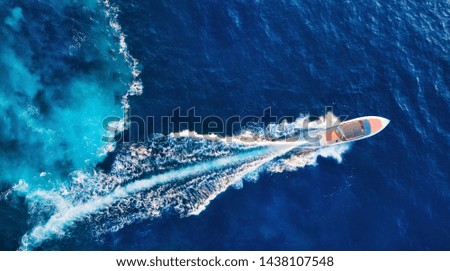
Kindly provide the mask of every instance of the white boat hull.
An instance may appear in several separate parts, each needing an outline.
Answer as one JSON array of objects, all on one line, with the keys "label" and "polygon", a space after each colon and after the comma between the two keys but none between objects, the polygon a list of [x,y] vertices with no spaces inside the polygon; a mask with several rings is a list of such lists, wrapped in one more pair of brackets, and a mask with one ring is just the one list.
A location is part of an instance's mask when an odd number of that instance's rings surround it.
[{"label": "white boat hull", "polygon": [[390,121],[388,119],[376,116],[365,116],[367,117],[362,117],[343,122],[338,125],[332,127],[327,129],[321,136],[320,142],[320,146],[327,146],[345,143],[365,139],[374,135],[380,132],[388,125]]}]

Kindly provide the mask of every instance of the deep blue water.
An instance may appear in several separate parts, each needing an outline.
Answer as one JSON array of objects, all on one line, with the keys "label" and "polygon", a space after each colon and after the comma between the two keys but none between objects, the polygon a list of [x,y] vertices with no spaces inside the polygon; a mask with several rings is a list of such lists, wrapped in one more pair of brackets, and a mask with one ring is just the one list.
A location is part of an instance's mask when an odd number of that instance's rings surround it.
[{"label": "deep blue water", "polygon": [[[215,115],[225,118],[235,115],[260,115],[268,106],[276,116],[321,115],[326,106],[334,106],[334,114],[355,117],[378,114],[392,121],[383,132],[370,139],[354,143],[343,155],[340,163],[333,159],[318,157],[317,164],[279,173],[262,172],[255,182],[245,182],[241,190],[230,187],[216,198],[198,215],[179,217],[183,212],[168,208],[161,216],[139,215],[139,219],[120,213],[114,213],[114,219],[96,218],[95,213],[81,219],[59,238],[50,238],[35,248],[47,250],[387,250],[448,250],[450,245],[450,178],[448,153],[450,145],[450,105],[449,2],[441,0],[422,2],[400,0],[385,2],[362,1],[112,1],[120,10],[117,14],[131,55],[140,62],[143,95],[129,97],[130,114],[143,117],[169,115],[175,107],[184,111],[194,106],[199,116]],[[128,66],[120,61],[117,50],[104,49],[117,44],[106,21],[102,22],[102,5],[83,5],[68,1],[59,9],[54,2],[43,8],[39,2],[5,1],[11,10],[0,13],[0,20],[11,33],[19,31],[17,40],[22,47],[1,46],[14,49],[28,71],[21,78],[5,77],[0,84],[0,96],[5,102],[12,80],[27,80],[34,90],[23,94],[20,87],[14,88],[15,105],[41,104],[39,125],[52,130],[74,121],[72,114],[78,115],[83,128],[71,130],[68,137],[55,137],[57,142],[33,151],[38,156],[18,155],[26,151],[7,149],[27,141],[31,148],[49,140],[45,137],[28,140],[37,128],[24,134],[6,129],[2,132],[2,170],[15,164],[18,168],[2,176],[6,190],[19,179],[34,180],[40,188],[39,173],[53,167],[61,169],[53,173],[70,180],[68,173],[81,167],[93,168],[102,159],[92,154],[99,144],[87,142],[86,138],[98,138],[98,119],[86,120],[88,116],[120,115],[120,93],[127,92]],[[23,235],[48,218],[49,213],[37,214],[23,198],[31,192],[0,201],[0,211],[6,219],[0,226],[0,249],[18,249]],[[43,32],[23,34],[41,19],[35,12],[55,9],[54,20],[68,21],[67,32],[43,28]],[[75,37],[73,24],[84,31],[89,43],[71,55],[63,41],[65,37]],[[1,109],[12,117],[2,119],[3,128],[17,116],[24,116],[19,108],[2,102]],[[64,146],[53,152],[58,158],[46,159],[36,169],[33,161],[55,146]],[[14,18],[12,8],[22,6],[22,25],[13,27],[5,18]],[[1,58],[0,77],[13,67],[10,58]],[[101,229],[121,225],[117,231],[108,230],[92,239],[92,229],[99,225]],[[120,152],[121,144],[98,168],[110,169],[108,165]],[[93,89],[79,94],[77,86],[91,85],[98,82]],[[59,123],[54,123],[42,104],[46,104]],[[60,63],[44,71],[37,64]],[[67,69],[64,80],[57,75],[61,68]],[[91,100],[82,111],[74,106]],[[35,39],[43,43],[39,47],[28,41]],[[57,49],[44,57],[50,46]],[[71,91],[60,90],[65,86],[72,86]],[[92,159],[92,163],[83,164],[85,159]],[[133,221],[122,225],[116,221]],[[189,196],[183,203],[189,205]]]}]

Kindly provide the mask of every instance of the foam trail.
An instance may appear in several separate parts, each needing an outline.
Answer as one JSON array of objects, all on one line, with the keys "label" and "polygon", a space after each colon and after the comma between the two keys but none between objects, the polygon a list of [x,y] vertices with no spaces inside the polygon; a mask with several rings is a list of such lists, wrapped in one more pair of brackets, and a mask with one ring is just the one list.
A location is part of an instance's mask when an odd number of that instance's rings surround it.
[{"label": "foam trail", "polygon": [[[288,145],[286,144],[282,146],[284,147],[279,149],[284,150],[278,153],[274,153],[274,155],[266,157],[262,159],[256,161],[234,177],[234,181],[230,185],[235,184],[243,179],[249,174],[256,171],[260,168],[265,164],[271,161],[275,158],[291,150],[300,144],[292,144],[292,143]],[[219,190],[209,196],[205,201],[202,206],[201,206],[195,210],[190,212],[189,215],[197,215],[204,211],[211,201],[220,194],[226,190],[229,186],[225,186]]]},{"label": "foam trail", "polygon": [[[105,15],[109,20],[109,26],[113,29],[115,37],[119,40],[119,53],[121,54],[131,70],[132,80],[127,91],[122,97],[121,101],[123,110],[123,118],[109,124],[110,130],[107,134],[108,137],[113,138],[118,133],[122,132],[129,127],[129,112],[130,108],[129,99],[130,96],[140,96],[143,92],[143,85],[142,81],[139,77],[141,73],[139,61],[131,55],[128,49],[128,46],[126,42],[126,36],[118,20],[119,12],[118,6],[111,4],[109,0],[104,0],[103,4],[105,8]],[[100,154],[103,155],[114,150],[115,146],[113,142],[100,149]]]},{"label": "foam trail", "polygon": [[[294,143],[280,146],[276,145],[269,147],[255,147],[243,153],[236,154],[236,155],[205,162],[153,176],[153,177],[132,182],[124,186],[117,187],[114,191],[107,195],[102,197],[97,197],[85,203],[76,206],[70,205],[55,214],[43,225],[36,226],[31,232],[25,235],[22,239],[20,250],[28,250],[36,248],[46,240],[59,235],[64,235],[64,229],[87,216],[107,208],[119,200],[126,197],[149,189],[155,186],[172,182],[202,174],[244,162],[258,161],[238,175],[237,180],[245,175],[277,157],[286,153],[302,144],[299,141]],[[211,199],[216,196],[211,195]]]}]

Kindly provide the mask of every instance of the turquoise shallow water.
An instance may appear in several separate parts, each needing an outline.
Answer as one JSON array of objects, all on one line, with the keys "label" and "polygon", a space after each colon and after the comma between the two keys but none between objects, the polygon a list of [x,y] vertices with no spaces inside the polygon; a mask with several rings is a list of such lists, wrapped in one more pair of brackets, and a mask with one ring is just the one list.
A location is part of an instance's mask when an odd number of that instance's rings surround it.
[{"label": "turquoise shallow water", "polygon": [[42,2],[36,1],[6,1],[2,4],[0,34],[0,87],[1,139],[0,179],[4,182],[16,183],[21,179],[34,189],[54,185],[58,186],[68,180],[68,174],[77,169],[92,166],[103,159],[102,149],[106,144],[101,141],[101,135],[105,134],[101,120],[109,115],[122,116],[122,97],[127,91],[132,79],[129,66],[119,54],[118,40],[105,15],[103,9],[99,8],[96,1],[85,2],[57,1]]}]

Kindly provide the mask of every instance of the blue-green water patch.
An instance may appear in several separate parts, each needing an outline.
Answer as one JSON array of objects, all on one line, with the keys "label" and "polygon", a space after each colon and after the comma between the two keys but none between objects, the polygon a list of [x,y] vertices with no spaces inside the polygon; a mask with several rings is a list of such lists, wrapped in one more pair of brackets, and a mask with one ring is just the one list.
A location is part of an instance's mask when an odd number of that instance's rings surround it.
[{"label": "blue-green water patch", "polygon": [[92,166],[103,159],[105,144],[102,140],[103,135],[102,120],[108,116],[123,116],[122,96],[126,93],[133,78],[129,66],[119,52],[120,48],[114,30],[109,25],[109,20],[105,15],[104,6],[94,1],[83,2],[75,1],[1,1],[3,9],[0,13],[0,89],[0,112],[3,116],[0,120],[1,129],[0,134],[0,182],[15,183],[22,179],[31,187],[49,187],[58,186],[67,179],[73,170]]}]

